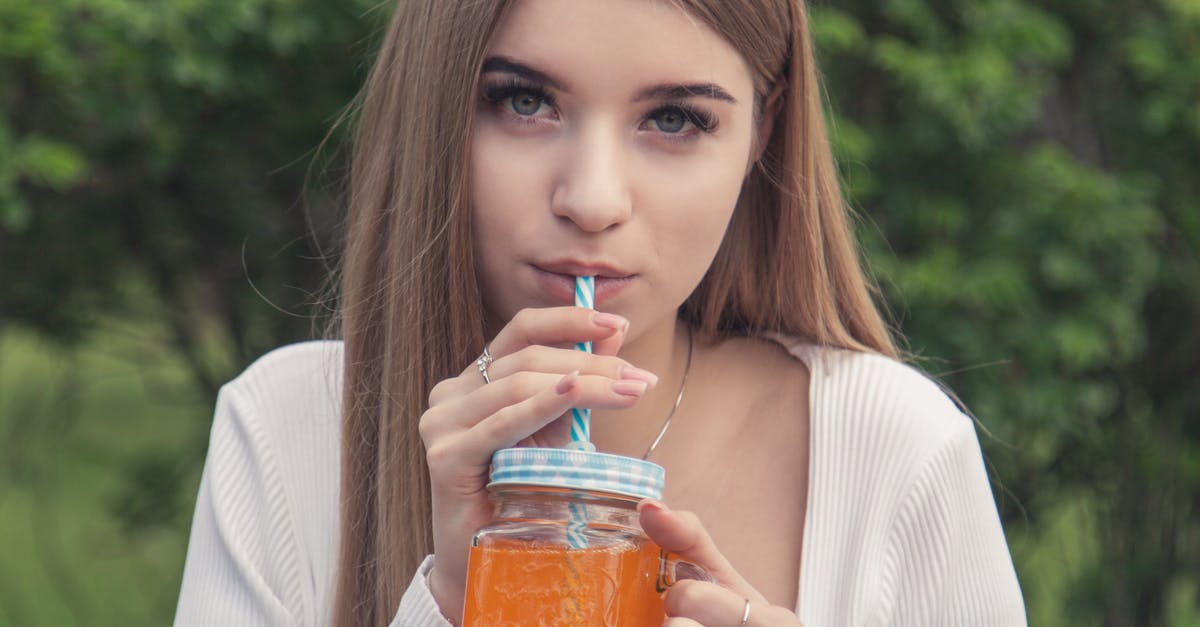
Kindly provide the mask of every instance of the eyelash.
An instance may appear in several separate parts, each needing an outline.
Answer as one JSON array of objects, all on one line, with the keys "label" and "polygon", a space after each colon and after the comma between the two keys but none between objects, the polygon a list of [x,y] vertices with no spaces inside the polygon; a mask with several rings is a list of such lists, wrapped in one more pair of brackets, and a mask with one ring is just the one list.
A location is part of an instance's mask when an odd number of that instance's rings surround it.
[{"label": "eyelash", "polygon": [[[556,105],[554,97],[540,85],[509,77],[503,81],[484,85],[482,89],[484,99],[503,113],[520,120],[524,123],[534,123],[529,116],[524,116],[507,109],[502,109],[506,101],[516,96],[524,94],[532,95],[544,104],[552,108]],[[713,114],[705,110],[683,102],[668,102],[646,115],[646,120],[651,121],[662,114],[674,112],[680,115],[694,126],[698,132],[711,133],[717,129],[717,119]],[[663,133],[675,140],[685,140],[689,136],[684,133]]]},{"label": "eyelash", "polygon": [[[483,97],[495,107],[501,108],[506,101],[518,95],[531,94],[548,106],[555,107],[555,101],[553,96],[540,86],[513,78],[508,78],[504,82],[485,85],[482,89]],[[510,110],[502,111],[522,119],[529,119],[531,116],[522,116]]]},{"label": "eyelash", "polygon": [[715,116],[709,112],[699,108],[680,102],[669,102],[651,112],[647,117],[652,119],[664,113],[671,112],[677,112],[683,115],[685,119],[690,122],[701,132],[710,133],[716,129],[717,123]]}]

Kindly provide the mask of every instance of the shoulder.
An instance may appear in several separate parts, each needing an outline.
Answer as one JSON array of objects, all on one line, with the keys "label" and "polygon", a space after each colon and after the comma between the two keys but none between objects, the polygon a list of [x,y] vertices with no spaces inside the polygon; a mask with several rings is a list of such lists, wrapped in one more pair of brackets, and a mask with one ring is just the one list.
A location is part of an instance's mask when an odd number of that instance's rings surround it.
[{"label": "shoulder", "polygon": [[926,430],[936,433],[959,429],[970,422],[947,392],[947,388],[913,366],[883,355],[837,349],[818,349],[810,366],[814,370],[813,389],[825,400],[851,411],[869,411],[881,417],[902,421],[913,429]]},{"label": "shoulder", "polygon": [[773,338],[809,367],[810,375],[810,403],[814,448],[823,442],[839,448],[849,447],[866,455],[881,455],[905,458],[916,464],[952,441],[974,437],[974,426],[941,384],[911,365],[879,354],[816,346],[785,338]]},{"label": "shoulder", "polygon": [[342,343],[334,341],[312,341],[283,346],[263,355],[222,388],[218,399],[209,456],[215,488],[224,483],[229,494],[249,491],[256,496],[252,499],[270,509],[261,516],[288,546],[286,562],[303,574],[295,583],[323,604],[331,589],[330,574],[336,563],[336,539],[340,466],[342,367]]},{"label": "shoulder", "polygon": [[296,343],[277,348],[265,354],[252,363],[224,387],[243,393],[267,393],[293,390],[313,383],[328,382],[340,383],[342,366],[342,342],[318,340]]},{"label": "shoulder", "polygon": [[186,565],[179,614],[206,624],[226,624],[230,608],[227,597],[210,595],[213,589],[233,588],[254,598],[246,602],[270,608],[283,624],[319,624],[330,601],[337,549],[340,435],[341,344],[336,342],[305,342],[270,351],[221,388],[217,401]]},{"label": "shoulder", "polygon": [[217,428],[231,429],[257,446],[262,454],[268,454],[278,461],[286,461],[290,458],[310,459],[315,447],[324,449],[337,442],[339,436],[342,381],[342,347],[339,341],[311,341],[285,346],[271,351],[254,362],[235,378],[224,385],[219,392],[214,423],[214,437]]},{"label": "shoulder", "polygon": [[342,378],[342,344],[334,341],[310,341],[277,348],[259,358],[220,389],[214,420],[214,443],[218,429],[232,431],[231,435],[252,445],[259,460],[277,467],[287,481],[319,459],[332,466],[337,456],[340,433]]},{"label": "shoulder", "polygon": [[[810,486],[801,572],[820,570],[823,579],[802,580],[801,597],[816,598],[829,582],[861,595],[859,607],[872,609],[880,624],[1019,624],[1021,601],[994,504],[974,425],[942,385],[912,365],[881,355],[816,346],[787,338],[773,338],[809,367],[811,380]],[[831,601],[809,608],[810,616],[838,617],[845,607]]]},{"label": "shoulder", "polygon": [[950,394],[948,388],[914,366],[881,354],[817,346],[783,338],[776,338],[789,352],[808,366],[811,378],[811,389],[814,399],[839,416],[869,414],[882,421],[893,420],[900,421],[917,430],[929,430],[936,433],[959,429],[972,423]]},{"label": "shoulder", "polygon": [[280,347],[260,357],[235,378],[222,386],[217,409],[225,406],[243,413],[250,412],[257,421],[268,423],[294,423],[298,420],[311,419],[326,420],[331,412],[337,416],[341,401],[342,373],[342,343],[337,341],[310,341]]}]

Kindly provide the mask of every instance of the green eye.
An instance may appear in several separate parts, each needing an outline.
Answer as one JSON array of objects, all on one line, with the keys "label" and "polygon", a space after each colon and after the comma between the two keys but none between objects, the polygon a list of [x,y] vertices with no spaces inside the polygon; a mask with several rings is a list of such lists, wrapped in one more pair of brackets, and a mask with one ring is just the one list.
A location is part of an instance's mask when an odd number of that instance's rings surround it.
[{"label": "green eye", "polygon": [[512,110],[516,113],[523,116],[531,116],[537,113],[541,107],[543,102],[539,96],[530,92],[522,92],[511,97],[511,104]]},{"label": "green eye", "polygon": [[667,133],[677,133],[682,130],[687,120],[684,114],[678,110],[666,110],[655,115],[654,120],[655,124],[659,131]]}]

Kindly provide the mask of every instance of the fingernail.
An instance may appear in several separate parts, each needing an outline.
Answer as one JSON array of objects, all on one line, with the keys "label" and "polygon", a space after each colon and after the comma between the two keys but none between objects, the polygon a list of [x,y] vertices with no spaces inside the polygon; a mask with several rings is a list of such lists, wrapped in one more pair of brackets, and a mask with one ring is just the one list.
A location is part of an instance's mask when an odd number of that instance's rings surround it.
[{"label": "fingernail", "polygon": [[612,390],[618,394],[628,396],[641,397],[646,391],[648,387],[646,381],[636,380],[619,380],[612,383]]},{"label": "fingernail", "polygon": [[644,381],[651,388],[655,387],[659,379],[658,376],[651,372],[631,365],[625,365],[620,368],[619,373],[619,379]]},{"label": "fingernail", "polygon": [[593,323],[600,327],[623,331],[627,329],[629,324],[628,320],[618,315],[602,312],[595,312],[592,318]]},{"label": "fingernail", "polygon": [[579,371],[575,370],[561,378],[554,388],[557,395],[564,395],[573,389],[578,378]]},{"label": "fingernail", "polygon": [[660,501],[647,498],[639,502],[637,506],[637,511],[640,513],[647,509],[663,512],[669,511],[666,505]]}]

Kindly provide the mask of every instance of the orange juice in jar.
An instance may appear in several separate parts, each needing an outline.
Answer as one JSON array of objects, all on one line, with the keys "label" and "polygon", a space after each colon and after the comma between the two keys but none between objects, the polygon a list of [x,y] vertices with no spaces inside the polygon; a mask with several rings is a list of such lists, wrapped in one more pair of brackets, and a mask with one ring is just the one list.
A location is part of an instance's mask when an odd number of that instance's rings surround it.
[{"label": "orange juice in jar", "polygon": [[695,566],[673,560],[643,534],[638,523],[636,503],[643,498],[661,498],[664,470],[647,461],[600,453],[571,450],[521,448],[498,451],[494,457],[489,492],[495,508],[492,522],[475,534],[470,551],[464,615],[465,626],[629,626],[658,625],[665,619],[662,594],[675,578],[677,566],[688,569],[693,579],[707,576]]}]

